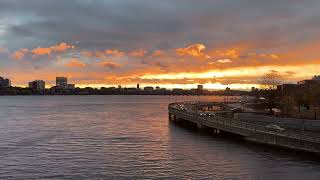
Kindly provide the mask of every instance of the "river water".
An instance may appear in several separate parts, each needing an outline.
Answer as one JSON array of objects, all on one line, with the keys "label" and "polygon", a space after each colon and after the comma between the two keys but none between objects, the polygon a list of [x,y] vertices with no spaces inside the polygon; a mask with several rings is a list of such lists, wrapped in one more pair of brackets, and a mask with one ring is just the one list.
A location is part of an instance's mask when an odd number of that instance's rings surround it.
[{"label": "river water", "polygon": [[[171,102],[187,100],[199,100],[200,97],[146,96],[17,96],[15,97],[0,97],[0,179],[282,179],[320,179],[320,162],[319,158],[253,144],[246,142],[214,136],[192,129],[179,126],[168,122],[167,104]],[[201,100],[217,100],[217,97],[201,97]]]}]

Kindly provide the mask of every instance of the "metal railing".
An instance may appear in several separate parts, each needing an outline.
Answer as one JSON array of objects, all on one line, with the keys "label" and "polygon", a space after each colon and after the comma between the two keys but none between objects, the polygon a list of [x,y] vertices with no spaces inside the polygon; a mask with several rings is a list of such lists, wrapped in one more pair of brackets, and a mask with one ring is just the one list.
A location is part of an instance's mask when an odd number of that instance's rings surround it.
[{"label": "metal railing", "polygon": [[236,119],[217,116],[212,117],[210,116],[201,116],[198,112],[179,109],[176,105],[182,104],[180,103],[171,103],[168,108],[170,113],[172,113],[180,116],[181,117],[187,118],[187,120],[204,124],[210,124],[215,123],[213,124],[219,125],[226,128],[236,128],[240,130],[244,130],[252,133],[256,133],[256,132],[268,134],[275,135],[292,139],[294,139],[311,142],[314,143],[320,143],[320,139],[317,137],[315,137],[307,135],[290,130],[281,131],[277,131],[271,130],[262,125],[258,125],[256,124],[243,121]]}]

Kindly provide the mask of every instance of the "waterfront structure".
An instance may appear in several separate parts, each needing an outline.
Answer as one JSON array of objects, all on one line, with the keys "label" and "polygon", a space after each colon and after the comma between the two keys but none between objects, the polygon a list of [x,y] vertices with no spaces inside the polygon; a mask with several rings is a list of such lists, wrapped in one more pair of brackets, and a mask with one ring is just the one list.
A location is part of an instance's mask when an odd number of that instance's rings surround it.
[{"label": "waterfront structure", "polygon": [[[200,128],[211,129],[216,134],[232,134],[236,137],[255,142],[292,149],[316,153],[320,153],[320,140],[318,134],[314,132],[306,132],[306,120],[301,120],[302,124],[302,129],[300,133],[295,129],[290,126],[284,128],[274,124],[269,124],[267,125],[256,122],[257,118],[254,118],[254,122],[252,122],[246,117],[245,119],[240,119],[238,114],[242,112],[236,111],[232,108],[221,103],[190,103],[173,103],[168,105],[169,115],[169,120],[175,122],[184,122],[193,124]],[[220,109],[218,110],[204,111],[201,109]],[[269,119],[275,119],[271,115]],[[315,128],[314,124],[310,128]],[[314,123],[319,123],[315,121]],[[220,108],[213,108],[218,107]]]},{"label": "waterfront structure", "polygon": [[29,82],[28,87],[33,90],[41,92],[44,92],[45,90],[45,81],[41,80],[35,80],[31,82]]},{"label": "waterfront structure", "polygon": [[6,78],[0,77],[0,87],[11,87],[11,80]]}]

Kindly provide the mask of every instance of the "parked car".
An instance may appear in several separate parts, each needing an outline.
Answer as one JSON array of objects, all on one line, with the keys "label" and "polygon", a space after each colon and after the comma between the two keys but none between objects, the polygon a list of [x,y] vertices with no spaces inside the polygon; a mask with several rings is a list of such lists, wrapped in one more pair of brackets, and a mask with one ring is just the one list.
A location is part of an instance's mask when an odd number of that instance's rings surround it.
[{"label": "parked car", "polygon": [[285,129],[279,126],[274,124],[271,124],[266,126],[265,125],[266,129],[273,131],[281,132],[285,130]]},{"label": "parked car", "polygon": [[206,113],[206,116],[214,117],[216,115],[213,113]]}]

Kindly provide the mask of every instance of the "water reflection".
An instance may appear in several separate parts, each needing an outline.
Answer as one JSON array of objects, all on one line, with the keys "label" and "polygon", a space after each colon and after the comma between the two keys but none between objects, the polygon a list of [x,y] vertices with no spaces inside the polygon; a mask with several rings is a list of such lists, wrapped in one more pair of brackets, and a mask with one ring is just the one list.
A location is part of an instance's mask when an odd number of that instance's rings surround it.
[{"label": "water reflection", "polygon": [[[78,179],[142,179],[146,178],[151,179],[163,178],[168,179],[226,179],[298,179],[302,178],[315,179],[320,176],[320,165],[319,161],[302,157],[298,158],[293,154],[288,155],[283,152],[239,141],[217,137],[193,129],[181,127],[168,122],[167,104],[176,101],[195,100],[199,97],[138,96],[40,96],[38,97],[1,97],[0,104],[0,158],[0,178],[25,179],[37,178]],[[218,97],[201,97],[202,100],[214,100]]]}]

